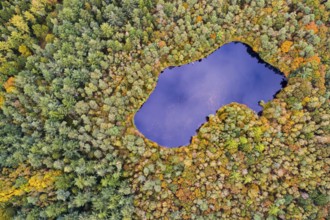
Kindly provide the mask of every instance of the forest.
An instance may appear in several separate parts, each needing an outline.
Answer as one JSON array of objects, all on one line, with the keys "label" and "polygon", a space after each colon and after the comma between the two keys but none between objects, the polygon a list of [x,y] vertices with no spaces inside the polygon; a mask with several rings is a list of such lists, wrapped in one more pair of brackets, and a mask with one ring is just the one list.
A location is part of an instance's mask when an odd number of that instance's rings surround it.
[{"label": "forest", "polygon": [[[330,219],[330,0],[171,0],[0,0],[0,219],[30,220],[39,219],[125,219],[252,219],[256,220],[297,219]],[[248,45],[264,60],[284,73],[288,80],[286,87],[270,102],[262,102],[263,111],[260,116],[244,105],[232,103],[221,108],[201,127],[188,146],[177,148],[163,148],[143,136],[134,126],[133,117],[155,88],[160,72],[170,66],[177,66],[203,58],[222,45],[236,40]]]}]

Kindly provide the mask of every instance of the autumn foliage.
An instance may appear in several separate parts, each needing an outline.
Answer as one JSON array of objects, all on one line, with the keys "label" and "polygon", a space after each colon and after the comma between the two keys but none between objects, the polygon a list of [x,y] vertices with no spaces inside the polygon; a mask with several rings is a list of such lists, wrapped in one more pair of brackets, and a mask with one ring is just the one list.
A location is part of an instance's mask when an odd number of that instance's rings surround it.
[{"label": "autumn foliage", "polygon": [[14,77],[10,77],[4,84],[3,86],[5,89],[7,93],[13,93],[11,92],[15,91],[15,79]]},{"label": "autumn foliage", "polygon": [[319,29],[318,31],[318,27],[315,22],[312,22],[308,24],[304,27],[308,30],[313,30],[315,34],[318,33]]},{"label": "autumn foliage", "polygon": [[164,41],[160,41],[158,44],[159,47],[161,48],[165,46],[166,46],[166,42]]},{"label": "autumn foliage", "polygon": [[[0,149],[0,218],[15,219],[234,219],[326,219],[329,215],[330,155],[328,146],[330,117],[329,93],[330,89],[329,57],[329,1],[287,1],[281,0],[259,1],[164,1],[142,0],[107,1],[103,0],[0,0],[0,7]],[[264,61],[286,73],[288,80],[287,84],[271,102],[259,102],[264,111],[258,115],[247,107],[235,103],[225,106],[209,117],[207,122],[201,126],[189,145],[180,148],[166,149],[145,138],[134,126],[133,117],[155,88],[160,72],[170,66],[177,66],[203,58],[224,44],[233,41],[241,41],[250,45]]]},{"label": "autumn foliage", "polygon": [[[61,173],[60,171],[45,171],[33,172],[30,168],[25,165],[20,165],[17,169],[13,171],[8,175],[10,179],[5,179],[4,177],[0,178],[0,203],[9,201],[9,200],[18,196],[22,196],[26,194],[41,192],[46,192],[53,188],[55,180]],[[18,179],[24,179],[24,183],[19,185],[20,186],[15,185],[15,181],[17,182]],[[2,171],[3,174],[8,174],[6,173],[11,171],[4,169]]]},{"label": "autumn foliage", "polygon": [[293,44],[293,42],[291,41],[284,41],[281,45],[281,51],[285,53],[289,52],[291,47]]},{"label": "autumn foliage", "polygon": [[196,20],[197,24],[198,22],[202,22],[203,20],[202,16],[197,16]]}]

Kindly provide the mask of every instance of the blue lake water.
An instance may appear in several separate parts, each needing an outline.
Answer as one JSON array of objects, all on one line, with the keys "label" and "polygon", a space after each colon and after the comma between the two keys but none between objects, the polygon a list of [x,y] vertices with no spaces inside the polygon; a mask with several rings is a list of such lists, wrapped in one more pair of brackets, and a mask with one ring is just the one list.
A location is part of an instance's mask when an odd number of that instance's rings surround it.
[{"label": "blue lake water", "polygon": [[232,102],[237,102],[246,105],[257,113],[261,111],[262,107],[258,104],[260,100],[269,101],[286,84],[286,79],[278,70],[263,62],[256,53],[254,53],[250,47],[242,43],[233,42],[224,45],[211,54],[207,58],[177,67],[171,67],[164,70],[160,75],[155,89],[135,116],[134,121],[136,127],[147,138],[165,147],[178,147],[190,144],[191,137],[195,135],[198,128],[207,121],[207,116],[216,112],[219,108]]}]

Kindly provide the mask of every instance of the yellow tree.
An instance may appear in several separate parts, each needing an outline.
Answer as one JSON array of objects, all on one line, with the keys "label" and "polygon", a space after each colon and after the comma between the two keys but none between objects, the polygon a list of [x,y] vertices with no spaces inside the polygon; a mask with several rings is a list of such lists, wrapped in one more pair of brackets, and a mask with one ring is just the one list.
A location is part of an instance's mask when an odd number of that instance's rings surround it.
[{"label": "yellow tree", "polygon": [[18,30],[26,33],[29,33],[29,27],[27,23],[22,16],[16,15],[15,15],[10,19],[10,23],[15,26]]}]

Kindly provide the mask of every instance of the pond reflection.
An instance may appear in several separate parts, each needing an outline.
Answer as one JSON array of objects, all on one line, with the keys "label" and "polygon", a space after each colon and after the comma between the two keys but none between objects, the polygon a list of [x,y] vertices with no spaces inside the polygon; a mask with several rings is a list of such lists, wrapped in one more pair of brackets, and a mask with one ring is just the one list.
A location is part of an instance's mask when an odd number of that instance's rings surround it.
[{"label": "pond reflection", "polygon": [[277,70],[268,64],[264,63],[252,49],[245,44],[233,42],[222,46],[216,51],[200,62],[198,61],[178,67],[170,68],[165,69],[160,75],[156,88],[135,116],[135,127],[149,139],[156,142],[161,146],[174,147],[188,145],[192,136],[196,134],[196,130],[205,122],[208,115],[213,114],[221,107],[232,102],[237,102],[246,105],[258,113],[263,108],[258,105],[260,100],[269,101],[282,87],[286,81],[284,76]]}]

